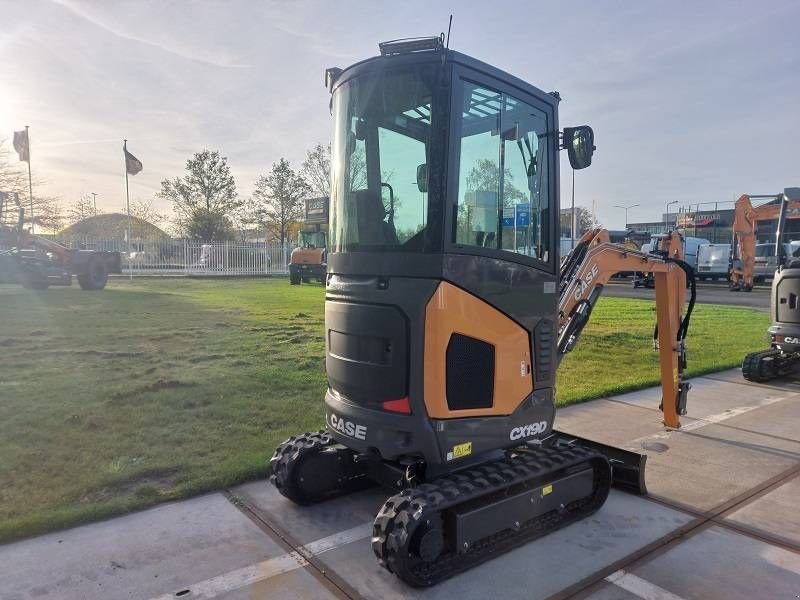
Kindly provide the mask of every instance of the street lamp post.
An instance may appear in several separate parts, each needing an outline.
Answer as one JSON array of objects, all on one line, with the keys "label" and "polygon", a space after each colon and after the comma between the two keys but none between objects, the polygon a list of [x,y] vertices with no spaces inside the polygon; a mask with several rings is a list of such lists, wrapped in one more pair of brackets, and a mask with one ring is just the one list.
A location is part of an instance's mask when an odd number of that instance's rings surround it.
[{"label": "street lamp post", "polygon": [[96,193],[92,193],[93,201],[93,208],[94,216],[97,216],[97,212],[96,199],[97,194]]},{"label": "street lamp post", "polygon": [[673,204],[677,204],[679,200],[674,200],[672,201],[668,201],[665,206],[664,224],[665,228],[665,234],[668,230],[668,222],[669,206]]},{"label": "street lamp post", "polygon": [[614,207],[623,209],[625,212],[625,228],[627,231],[628,227],[628,219],[627,215],[629,209],[640,206],[640,204],[636,203],[638,204],[633,204],[625,206],[623,205],[614,205]]}]

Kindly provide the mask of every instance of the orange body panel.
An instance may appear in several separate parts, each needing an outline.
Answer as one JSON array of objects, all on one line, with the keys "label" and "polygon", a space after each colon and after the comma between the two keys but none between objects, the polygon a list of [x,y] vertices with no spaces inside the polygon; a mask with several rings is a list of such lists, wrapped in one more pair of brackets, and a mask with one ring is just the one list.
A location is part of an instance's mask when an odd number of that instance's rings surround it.
[{"label": "orange body panel", "polygon": [[[424,355],[424,401],[429,417],[439,419],[482,416],[510,415],[533,390],[529,334],[525,329],[484,301],[447,282],[441,282],[426,308]],[[495,364],[493,404],[490,408],[450,410],[446,399],[446,351],[452,333],[457,333],[475,338],[495,346]]]}]

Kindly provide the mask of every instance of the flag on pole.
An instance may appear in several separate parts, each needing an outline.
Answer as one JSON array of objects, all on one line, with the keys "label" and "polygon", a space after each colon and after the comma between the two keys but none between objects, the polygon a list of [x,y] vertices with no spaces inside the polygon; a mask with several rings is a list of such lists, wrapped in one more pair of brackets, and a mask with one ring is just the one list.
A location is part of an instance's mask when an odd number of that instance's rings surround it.
[{"label": "flag on pole", "polygon": [[140,160],[138,159],[127,150],[126,143],[123,148],[126,166],[126,172],[131,175],[135,175],[142,171],[143,166]]},{"label": "flag on pole", "polygon": [[19,156],[19,160],[30,163],[30,150],[29,139],[27,130],[23,130],[19,131],[14,131],[13,146]]}]

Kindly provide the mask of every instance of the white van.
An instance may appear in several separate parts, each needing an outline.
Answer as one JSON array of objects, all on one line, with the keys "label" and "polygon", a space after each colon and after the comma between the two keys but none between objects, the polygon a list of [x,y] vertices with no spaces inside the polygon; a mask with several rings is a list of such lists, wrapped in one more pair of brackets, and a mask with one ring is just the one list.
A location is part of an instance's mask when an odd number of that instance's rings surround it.
[{"label": "white van", "polygon": [[[696,270],[697,264],[697,258],[698,250],[701,246],[710,244],[710,242],[704,238],[690,237],[683,237],[684,256],[684,260]],[[642,245],[642,252],[648,253],[659,250],[661,235],[652,235],[649,244]]]},{"label": "white van", "polygon": [[706,238],[688,237],[684,237],[683,241],[684,249],[684,260],[697,271],[698,265],[698,253],[700,248],[711,244]]},{"label": "white van", "polygon": [[699,246],[697,253],[697,262],[696,271],[698,279],[702,280],[709,279],[716,280],[720,278],[727,278],[729,267],[731,248],[731,244],[713,244],[710,243]]}]

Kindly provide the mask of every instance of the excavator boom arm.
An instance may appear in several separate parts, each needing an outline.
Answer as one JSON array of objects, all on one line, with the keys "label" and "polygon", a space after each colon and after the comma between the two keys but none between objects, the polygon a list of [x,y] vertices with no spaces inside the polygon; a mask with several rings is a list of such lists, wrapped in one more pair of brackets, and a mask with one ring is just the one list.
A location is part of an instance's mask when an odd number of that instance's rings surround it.
[{"label": "excavator boom arm", "polygon": [[[739,197],[735,204],[733,227],[733,259],[730,266],[729,277],[732,289],[736,290],[743,289],[747,290],[752,289],[753,284],[756,243],[757,225],[759,221],[779,220],[779,230],[776,236],[776,249],[779,253],[782,241],[781,218],[793,219],[800,218],[800,201],[797,197],[798,188],[787,188],[783,193],[776,196],[771,202],[754,207],[752,203],[752,197],[746,194]],[[776,203],[778,199],[782,201]]]},{"label": "excavator boom arm", "polygon": [[657,328],[656,344],[660,355],[660,371],[662,391],[662,408],[665,426],[679,428],[679,415],[685,413],[686,394],[690,385],[681,378],[685,363],[684,339],[689,320],[684,314],[686,282],[688,274],[694,294],[694,275],[692,270],[683,260],[683,250],[680,236],[675,232],[663,237],[659,254],[646,254],[610,242],[606,230],[595,230],[585,233],[562,267],[562,277],[559,304],[559,324],[558,353],[560,358],[574,347],[605,285],[612,276],[621,271],[650,272],[654,274],[656,290]]}]

